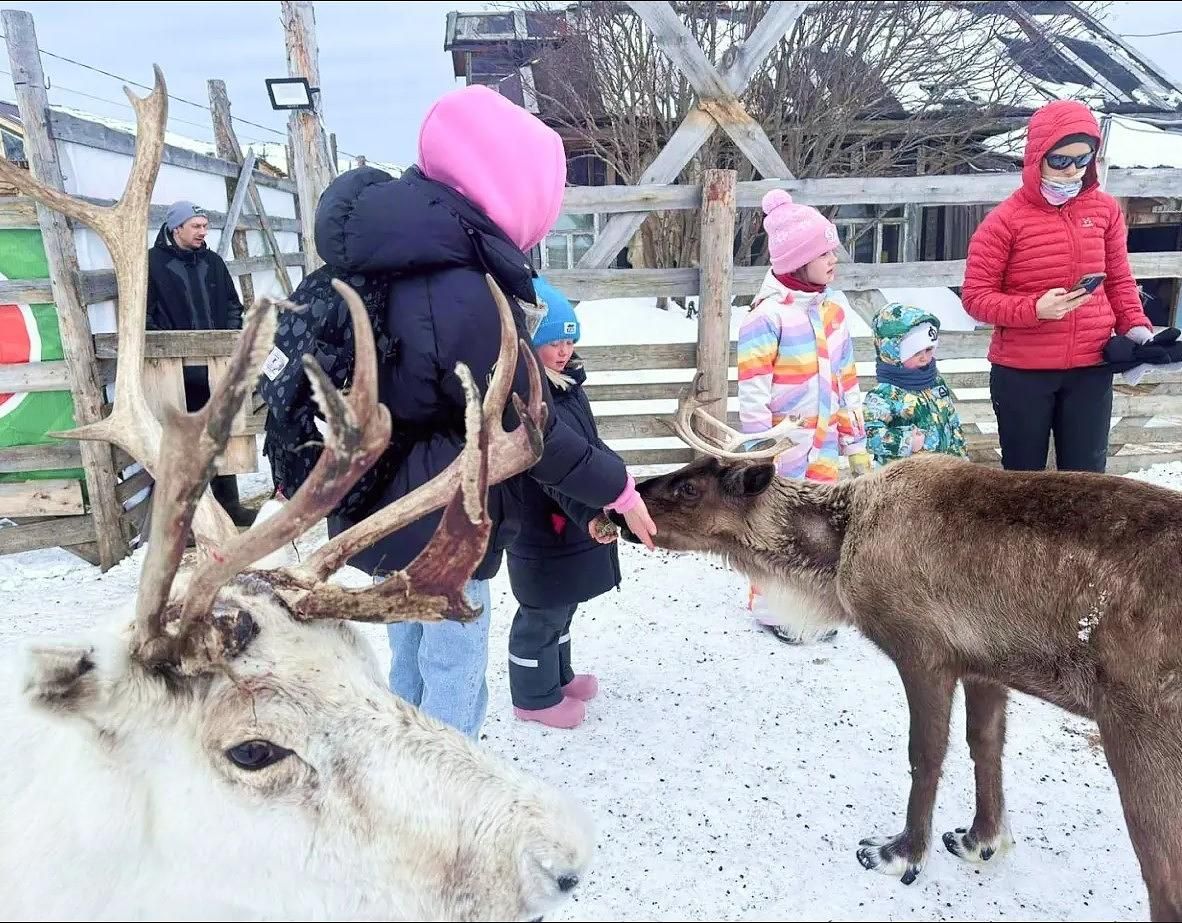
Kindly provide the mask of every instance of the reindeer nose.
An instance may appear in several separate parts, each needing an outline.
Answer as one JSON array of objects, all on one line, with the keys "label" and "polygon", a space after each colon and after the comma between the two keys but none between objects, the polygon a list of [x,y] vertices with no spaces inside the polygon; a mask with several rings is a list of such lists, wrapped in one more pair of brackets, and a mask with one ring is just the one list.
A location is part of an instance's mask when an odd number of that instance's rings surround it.
[{"label": "reindeer nose", "polygon": [[579,876],[572,874],[569,874],[558,877],[557,882],[560,891],[566,893],[572,891],[579,883]]}]

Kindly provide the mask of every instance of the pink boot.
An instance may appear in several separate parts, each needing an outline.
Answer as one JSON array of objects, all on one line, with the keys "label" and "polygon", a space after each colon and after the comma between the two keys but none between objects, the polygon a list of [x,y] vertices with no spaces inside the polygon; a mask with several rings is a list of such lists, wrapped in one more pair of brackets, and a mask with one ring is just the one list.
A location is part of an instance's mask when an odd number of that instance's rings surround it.
[{"label": "pink boot", "polygon": [[514,707],[514,713],[518,719],[526,721],[535,721],[552,728],[572,729],[581,724],[585,717],[586,709],[584,702],[576,698],[566,696],[560,703],[546,708],[533,710]]},{"label": "pink boot", "polygon": [[576,674],[570,683],[562,687],[564,695],[578,699],[585,702],[594,699],[598,693],[599,687],[597,678],[591,674]]}]

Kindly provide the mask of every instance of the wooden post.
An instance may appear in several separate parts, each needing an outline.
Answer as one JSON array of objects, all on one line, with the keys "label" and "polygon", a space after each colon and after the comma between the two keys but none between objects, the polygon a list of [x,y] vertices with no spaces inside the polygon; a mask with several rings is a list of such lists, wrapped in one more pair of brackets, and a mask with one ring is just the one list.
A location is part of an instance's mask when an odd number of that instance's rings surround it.
[{"label": "wooden post", "polygon": [[704,171],[700,253],[700,295],[698,325],[697,369],[701,375],[700,383],[704,390],[704,409],[714,418],[725,421],[727,404],[730,336],[730,317],[733,265],[734,231],[736,216],[736,171],[711,169]]},{"label": "wooden post", "polygon": [[[229,101],[224,82],[220,80],[209,80],[208,88],[218,156],[239,164],[243,162],[244,156],[232,124]],[[259,219],[266,245],[274,260],[277,278],[286,295],[291,295],[293,290],[277,239],[269,223],[259,190],[253,181],[248,190],[252,206]],[[253,280],[247,275],[242,292],[244,304],[248,305],[254,302]],[[243,234],[243,255],[239,256],[236,243],[234,252],[236,260],[247,256],[245,231],[236,233]],[[227,180],[229,200],[234,196],[229,184],[236,180]]]},{"label": "wooden post", "polygon": [[[207,80],[207,87],[217,156],[223,159],[238,162],[242,160],[240,151],[233,133],[229,99],[224,81],[216,79]],[[234,258],[239,260],[249,258],[249,245],[246,230],[233,230],[231,243]],[[252,274],[246,273],[238,277],[243,304],[250,305],[255,299]],[[226,178],[227,203],[232,203],[237,192],[238,180]],[[225,253],[225,246],[219,246],[219,251]],[[222,236],[226,237],[227,230],[223,229]]]},{"label": "wooden post", "polygon": [[252,176],[256,161],[256,157],[252,148],[243,163],[237,183],[237,187],[230,202],[221,236],[217,250],[217,254],[224,258],[230,238],[237,229],[247,193],[251,186]]},{"label": "wooden post", "polygon": [[[72,232],[65,216],[40,204],[36,206],[63,345],[69,367],[75,419],[78,426],[96,422],[102,418],[103,396],[87,310],[82,295],[79,266]],[[57,149],[48,129],[48,100],[32,15],[24,11],[3,10],[2,17],[14,87],[24,132],[24,143],[32,174],[46,185],[65,191]],[[116,474],[110,444],[82,440],[80,448],[101,566],[105,572],[129,552],[120,525],[120,507],[116,495]]]},{"label": "wooden post", "polygon": [[[292,166],[297,185],[300,203],[306,272],[310,273],[323,264],[315,248],[314,229],[314,216],[320,196],[333,178],[326,135],[322,121],[322,94],[313,93],[314,110],[310,111],[293,111],[289,118],[295,158]],[[286,43],[289,75],[306,77],[311,87],[319,88],[320,83],[313,3],[309,0],[282,0],[281,7]]]}]

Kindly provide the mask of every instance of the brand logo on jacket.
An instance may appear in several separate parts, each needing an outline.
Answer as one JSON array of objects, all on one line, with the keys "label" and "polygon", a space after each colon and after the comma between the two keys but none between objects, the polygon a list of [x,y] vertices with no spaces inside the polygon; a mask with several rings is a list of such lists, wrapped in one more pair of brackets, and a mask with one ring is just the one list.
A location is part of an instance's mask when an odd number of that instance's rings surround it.
[{"label": "brand logo on jacket", "polygon": [[1084,217],[1081,221],[1081,227],[1088,228],[1094,227],[1094,223],[1092,217]]}]

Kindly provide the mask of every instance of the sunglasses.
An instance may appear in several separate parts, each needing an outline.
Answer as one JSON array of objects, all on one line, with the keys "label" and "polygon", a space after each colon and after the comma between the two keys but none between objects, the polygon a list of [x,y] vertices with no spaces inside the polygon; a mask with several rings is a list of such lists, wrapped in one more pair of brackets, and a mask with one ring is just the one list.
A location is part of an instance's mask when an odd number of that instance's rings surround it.
[{"label": "sunglasses", "polygon": [[1095,158],[1095,151],[1090,151],[1074,157],[1066,154],[1053,153],[1047,154],[1045,158],[1046,162],[1052,169],[1059,170],[1064,170],[1073,165],[1079,168],[1085,167]]}]

